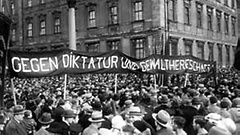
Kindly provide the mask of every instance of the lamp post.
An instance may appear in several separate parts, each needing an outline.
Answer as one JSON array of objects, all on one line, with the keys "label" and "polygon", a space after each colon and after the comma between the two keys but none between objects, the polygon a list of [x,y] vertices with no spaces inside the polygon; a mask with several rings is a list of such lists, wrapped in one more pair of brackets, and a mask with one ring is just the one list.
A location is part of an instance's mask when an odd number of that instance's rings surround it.
[{"label": "lamp post", "polygon": [[75,10],[76,0],[67,0],[67,2],[69,9],[69,19],[68,17],[69,25],[69,49],[74,50],[76,50],[76,32],[75,17]]}]

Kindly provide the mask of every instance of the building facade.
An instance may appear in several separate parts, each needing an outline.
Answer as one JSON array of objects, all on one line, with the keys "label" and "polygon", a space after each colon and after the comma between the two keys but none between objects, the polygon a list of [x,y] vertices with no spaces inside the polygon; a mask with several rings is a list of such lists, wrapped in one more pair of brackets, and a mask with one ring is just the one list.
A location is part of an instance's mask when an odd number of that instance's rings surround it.
[{"label": "building facade", "polygon": [[[87,52],[104,52],[114,50],[119,50],[130,56],[138,58],[143,58],[152,54],[175,55],[192,55],[207,60],[216,61],[221,66],[228,66],[232,65],[233,61],[234,52],[238,35],[237,26],[237,5],[236,0],[77,0],[75,12],[76,18],[77,50]],[[28,51],[44,51],[64,48],[68,48],[68,8],[66,0],[10,0],[3,2],[3,12],[9,15],[14,21],[12,28],[12,49],[18,49]]]}]

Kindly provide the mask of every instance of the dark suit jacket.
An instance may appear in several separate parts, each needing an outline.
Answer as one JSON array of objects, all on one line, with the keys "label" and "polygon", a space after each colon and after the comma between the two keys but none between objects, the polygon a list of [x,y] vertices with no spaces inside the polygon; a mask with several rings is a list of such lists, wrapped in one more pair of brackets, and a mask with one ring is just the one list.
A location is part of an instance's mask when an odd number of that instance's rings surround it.
[{"label": "dark suit jacket", "polygon": [[5,128],[6,132],[6,135],[28,135],[27,131],[24,129],[24,127],[13,118],[12,118],[6,126],[6,130]]}]

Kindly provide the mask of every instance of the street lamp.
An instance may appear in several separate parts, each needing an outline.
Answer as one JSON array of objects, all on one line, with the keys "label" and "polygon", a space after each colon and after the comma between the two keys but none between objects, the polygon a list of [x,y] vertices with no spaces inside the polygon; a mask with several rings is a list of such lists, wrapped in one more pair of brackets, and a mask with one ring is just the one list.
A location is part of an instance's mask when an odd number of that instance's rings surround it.
[{"label": "street lamp", "polygon": [[68,17],[69,25],[69,49],[74,50],[76,50],[76,32],[75,17],[75,10],[76,0],[67,0],[67,2],[69,9],[69,19]]}]

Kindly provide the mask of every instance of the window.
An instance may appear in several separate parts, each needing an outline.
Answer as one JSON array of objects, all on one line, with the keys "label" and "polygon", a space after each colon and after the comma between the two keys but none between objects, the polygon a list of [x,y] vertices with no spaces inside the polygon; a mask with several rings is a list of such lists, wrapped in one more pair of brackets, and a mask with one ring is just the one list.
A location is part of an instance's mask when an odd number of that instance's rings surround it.
[{"label": "window", "polygon": [[46,35],[46,15],[41,15],[39,16],[40,26],[40,30],[39,33],[40,31],[39,35]]},{"label": "window", "polygon": [[212,26],[213,14],[213,9],[211,7],[207,7],[207,22],[208,30],[212,30]]},{"label": "window", "polygon": [[97,42],[95,43],[88,43],[86,46],[87,52],[99,52],[99,43]]},{"label": "window", "polygon": [[217,32],[221,32],[221,17],[222,19],[221,15],[221,11],[218,11],[217,9],[216,13],[217,25]]},{"label": "window", "polygon": [[197,41],[197,57],[201,59],[204,59],[204,42],[200,41]]},{"label": "window", "polygon": [[236,18],[234,17],[232,17],[232,36],[236,36]]},{"label": "window", "polygon": [[16,28],[12,29],[12,41],[16,41],[16,29],[14,29]]},{"label": "window", "polygon": [[190,24],[190,6],[191,8],[190,0],[185,0],[184,3],[184,20],[185,24],[191,25]]},{"label": "window", "polygon": [[229,34],[229,15],[225,14],[224,16],[225,24],[225,34]]},{"label": "window", "polygon": [[229,67],[230,65],[230,48],[227,44],[226,46],[226,63]]},{"label": "window", "polygon": [[14,3],[11,3],[11,11],[14,16],[15,13],[15,7]]},{"label": "window", "polygon": [[143,19],[143,6],[142,1],[137,1],[135,2],[134,3],[134,21],[144,20]]},{"label": "window", "polygon": [[224,5],[228,6],[228,0],[224,0]]},{"label": "window", "polygon": [[208,43],[209,51],[209,55],[208,58],[209,56],[208,60],[210,61],[213,61],[213,53],[214,55],[213,48],[213,43]]},{"label": "window", "polygon": [[27,2],[27,6],[30,7],[32,6],[32,0],[28,0]]},{"label": "window", "polygon": [[92,27],[96,27],[96,15],[95,10],[90,10],[89,13],[89,24],[88,25],[90,26],[87,26],[91,28]]},{"label": "window", "polygon": [[61,28],[59,27],[61,27],[60,18],[59,17],[55,17],[54,20],[54,33],[57,34],[61,32]]},{"label": "window", "polygon": [[61,12],[59,11],[55,11],[52,13],[53,17],[53,26],[54,34],[57,34],[61,32]]},{"label": "window", "polygon": [[192,40],[184,39],[185,49],[185,55],[192,55],[192,43],[193,41]]},{"label": "window", "polygon": [[218,44],[218,63],[221,67],[222,65],[222,48],[221,44]]},{"label": "window", "polygon": [[233,9],[235,9],[235,0],[232,0],[231,4]]},{"label": "window", "polygon": [[178,38],[170,37],[171,51],[171,55],[178,55]]},{"label": "window", "polygon": [[198,3],[196,4],[197,8],[197,27],[202,28],[202,11],[203,13],[202,9],[203,11],[202,4]]},{"label": "window", "polygon": [[27,37],[32,37],[33,35],[33,23],[32,22],[28,22],[27,27]]},{"label": "window", "polygon": [[135,39],[132,41],[135,48],[135,58],[145,58],[145,53],[144,49],[145,39],[143,38],[138,38],[140,39]]},{"label": "window", "polygon": [[169,5],[168,10],[168,19],[172,21],[177,21],[177,19],[176,14],[177,16],[176,11],[176,3],[177,5],[176,0],[169,0],[169,2],[168,7]]},{"label": "window", "polygon": [[119,40],[112,40],[114,41],[109,41],[107,42],[109,49],[109,51],[118,50],[119,50],[119,46],[120,42]]},{"label": "window", "polygon": [[118,10],[117,6],[112,6],[108,9],[111,10],[109,12],[109,16],[110,24],[117,24],[118,22]]}]

